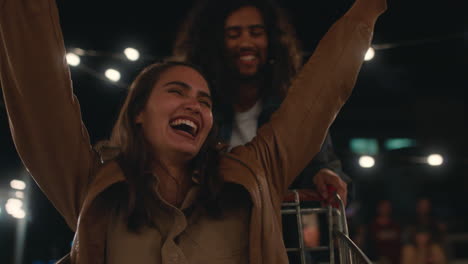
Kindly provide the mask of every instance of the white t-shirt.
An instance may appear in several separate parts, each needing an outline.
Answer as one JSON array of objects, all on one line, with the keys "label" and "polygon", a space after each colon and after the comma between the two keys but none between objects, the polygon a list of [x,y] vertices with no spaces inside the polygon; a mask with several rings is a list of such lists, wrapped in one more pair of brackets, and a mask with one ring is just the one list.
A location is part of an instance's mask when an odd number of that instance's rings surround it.
[{"label": "white t-shirt", "polygon": [[258,126],[258,118],[260,114],[262,109],[262,104],[260,99],[252,108],[244,112],[236,112],[234,115],[234,121],[233,126],[232,133],[229,144],[230,144],[229,150],[239,145],[243,145],[248,142],[252,140],[256,134]]}]

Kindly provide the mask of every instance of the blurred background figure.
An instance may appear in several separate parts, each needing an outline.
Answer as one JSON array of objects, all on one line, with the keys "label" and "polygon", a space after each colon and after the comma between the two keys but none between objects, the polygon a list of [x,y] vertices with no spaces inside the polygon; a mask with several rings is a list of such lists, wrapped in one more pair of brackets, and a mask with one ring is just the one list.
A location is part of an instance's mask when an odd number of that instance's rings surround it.
[{"label": "blurred background figure", "polygon": [[401,264],[443,264],[447,263],[446,255],[441,245],[434,241],[431,230],[424,227],[417,227],[414,231],[412,236],[411,243],[404,245],[402,249]]},{"label": "blurred background figure", "polygon": [[400,259],[401,237],[401,226],[393,219],[392,212],[392,203],[388,200],[382,200],[378,202],[376,209],[376,215],[369,227],[369,240],[372,258],[376,259],[381,264],[398,264]]},{"label": "blurred background figure", "polygon": [[445,240],[445,235],[447,227],[446,224],[439,220],[435,215],[432,209],[432,203],[430,199],[426,197],[421,197],[416,201],[415,210],[416,215],[409,222],[406,228],[405,227],[404,240],[406,242],[410,242],[412,236],[416,229],[423,228],[431,232],[431,236],[434,241],[442,245],[444,244]]}]

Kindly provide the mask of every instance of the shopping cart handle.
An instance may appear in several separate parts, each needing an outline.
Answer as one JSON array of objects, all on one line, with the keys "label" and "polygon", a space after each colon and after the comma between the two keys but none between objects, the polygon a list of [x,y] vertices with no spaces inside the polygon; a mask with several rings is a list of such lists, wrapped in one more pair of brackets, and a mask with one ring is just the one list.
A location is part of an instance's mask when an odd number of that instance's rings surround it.
[{"label": "shopping cart handle", "polygon": [[310,189],[301,189],[289,190],[283,200],[283,202],[296,202],[296,194],[297,192],[299,202],[308,201],[317,201],[324,202],[323,205],[331,204],[330,205],[335,208],[338,208],[340,203],[341,199],[337,193],[337,188],[331,185],[327,185],[327,189],[330,196],[328,196],[333,198],[324,199],[318,191]]},{"label": "shopping cart handle", "polygon": [[337,192],[337,188],[331,185],[327,185],[327,189],[329,197],[327,200],[329,201],[325,201],[325,199],[321,199],[323,200],[327,203],[324,204],[328,204],[330,205],[334,208],[339,208],[341,200],[341,198],[338,194]]},{"label": "shopping cart handle", "polygon": [[319,193],[315,190],[307,189],[298,189],[294,190],[289,190],[283,200],[283,202],[295,202],[296,200],[296,191],[299,197],[299,201],[322,201],[323,199]]}]

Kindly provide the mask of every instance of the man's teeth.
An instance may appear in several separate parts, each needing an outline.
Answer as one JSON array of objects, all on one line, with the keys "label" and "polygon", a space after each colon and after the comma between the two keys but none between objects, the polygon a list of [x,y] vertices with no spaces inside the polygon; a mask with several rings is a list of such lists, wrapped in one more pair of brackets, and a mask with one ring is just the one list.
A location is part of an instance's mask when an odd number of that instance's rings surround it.
[{"label": "man's teeth", "polygon": [[171,126],[175,126],[183,124],[187,125],[193,128],[193,132],[194,134],[196,133],[198,129],[197,125],[193,122],[189,120],[183,119],[176,119],[170,123]]},{"label": "man's teeth", "polygon": [[256,57],[252,55],[245,55],[247,56],[242,56],[241,55],[240,60],[245,61],[251,61],[255,60]]}]

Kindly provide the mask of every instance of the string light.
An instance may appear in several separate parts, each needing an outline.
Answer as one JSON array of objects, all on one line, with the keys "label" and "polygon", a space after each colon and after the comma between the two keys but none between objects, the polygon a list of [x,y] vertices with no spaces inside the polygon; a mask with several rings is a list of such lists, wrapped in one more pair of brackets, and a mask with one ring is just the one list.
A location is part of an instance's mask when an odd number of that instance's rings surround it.
[{"label": "string light", "polygon": [[26,214],[22,207],[23,206],[23,202],[21,200],[14,198],[10,198],[5,205],[5,208],[8,214],[9,214],[15,218],[20,219],[24,218]]},{"label": "string light", "polygon": [[120,72],[116,70],[111,68],[112,69],[107,69],[105,72],[105,76],[110,80],[114,82],[116,82],[120,80],[121,76]]},{"label": "string light", "polygon": [[12,188],[16,190],[24,190],[26,187],[26,185],[24,181],[18,180],[12,180],[10,183],[11,188]]},{"label": "string light", "polygon": [[124,50],[124,53],[128,60],[133,61],[137,61],[139,59],[140,55],[138,51],[138,50],[129,47]]},{"label": "string light", "polygon": [[359,165],[363,168],[372,168],[375,164],[375,160],[374,158],[370,156],[364,155],[359,158]]},{"label": "string light", "polygon": [[444,161],[443,157],[439,154],[432,154],[427,157],[427,163],[431,166],[438,166],[442,165]]},{"label": "string light", "polygon": [[74,67],[79,65],[80,63],[80,57],[74,53],[70,52],[66,54],[66,58],[67,62],[69,65]]},{"label": "string light", "polygon": [[[67,62],[69,65],[75,67],[79,65],[81,70],[88,67],[80,64],[80,57],[86,56],[97,57],[105,57],[127,61],[136,61],[140,60],[151,61],[160,61],[162,57],[156,57],[146,54],[143,57],[138,50],[134,48],[128,47],[121,53],[106,52],[94,50],[77,48],[70,48],[66,56]],[[435,36],[424,39],[412,40],[390,43],[373,44],[367,51],[364,58],[365,61],[371,61],[375,56],[377,51],[385,50],[403,47],[418,46],[446,40],[463,38],[463,33],[455,33],[450,35],[440,36]],[[126,88],[128,86],[117,81],[120,80],[120,73],[116,71],[109,72],[109,75],[100,73],[95,74],[94,71],[88,68],[87,72],[102,80],[110,81],[117,86]],[[304,51],[303,55],[307,57],[311,55],[309,51]]]},{"label": "string light", "polygon": [[84,56],[88,53],[86,51],[80,48],[74,48],[73,51],[73,53],[79,56]]},{"label": "string light", "polygon": [[365,61],[369,61],[373,59],[375,55],[375,51],[371,46],[367,51],[364,58]]}]

